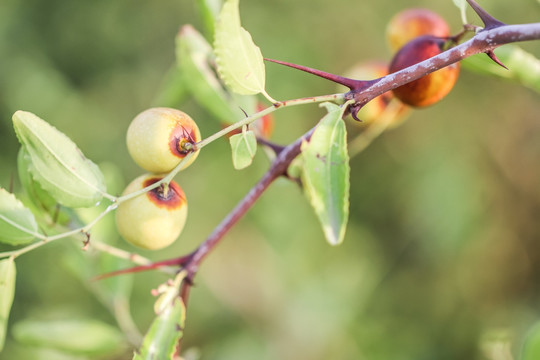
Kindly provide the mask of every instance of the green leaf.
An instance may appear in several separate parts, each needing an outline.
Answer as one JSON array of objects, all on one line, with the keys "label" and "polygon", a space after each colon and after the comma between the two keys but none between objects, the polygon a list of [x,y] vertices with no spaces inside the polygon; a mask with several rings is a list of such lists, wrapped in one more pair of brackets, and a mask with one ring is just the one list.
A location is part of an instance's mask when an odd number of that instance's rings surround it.
[{"label": "green leaf", "polygon": [[0,242],[6,243],[12,245],[18,245],[31,242],[35,237],[34,233],[37,233],[38,227],[34,216],[31,211],[24,206],[15,196],[4,189],[0,188]]},{"label": "green leaf", "polygon": [[0,351],[2,351],[4,344],[7,330],[7,324],[10,311],[13,302],[15,290],[16,270],[15,263],[13,258],[9,258],[0,261]]},{"label": "green leaf", "polygon": [[221,122],[229,124],[244,116],[237,104],[234,104],[232,97],[227,92],[218,78],[211,65],[215,61],[211,46],[206,41],[201,34],[190,25],[183,26],[176,39],[176,53],[178,66],[184,78],[185,83],[191,93],[199,103],[217,119]]},{"label": "green leaf", "polygon": [[87,159],[72,141],[65,135],[49,124],[32,113],[21,111],[17,111],[13,116],[13,124],[19,140],[26,148],[31,160],[30,170],[35,180],[54,198],[60,203],[69,207],[86,207],[95,206],[101,199],[105,192],[105,185],[102,173],[94,163]]},{"label": "green leaf", "polygon": [[182,338],[185,319],[185,306],[178,296],[175,296],[173,301],[166,306],[162,306],[162,311],[153,321],[150,328],[144,338],[141,349],[133,357],[134,360],[149,360],[172,359],[175,352],[178,341]]},{"label": "green leaf", "polygon": [[537,323],[529,332],[526,337],[521,353],[520,360],[535,360],[540,359],[540,323]]},{"label": "green leaf", "polygon": [[245,95],[264,93],[265,85],[265,71],[264,62],[261,51],[254,43],[248,31],[241,27],[239,11],[239,0],[227,0],[223,6],[218,20],[216,26],[214,47],[217,58],[218,71],[221,77],[230,89],[234,92]]},{"label": "green leaf", "polygon": [[210,42],[211,42],[215,32],[215,26],[216,20],[219,14],[223,1],[221,0],[197,0],[196,3],[197,8],[201,16],[205,31]]},{"label": "green leaf", "polygon": [[539,93],[540,93],[540,59],[516,45],[511,44],[502,46],[496,49],[495,53],[501,62],[507,66],[509,70],[504,69],[499,65],[492,61],[489,57],[484,54],[475,55],[467,58],[461,62],[465,69],[481,74],[513,80]]},{"label": "green leaf", "polygon": [[345,124],[342,118],[344,110],[335,104],[325,103],[329,113],[321,120],[309,141],[304,143],[302,147],[302,154],[304,162],[302,176],[305,192],[321,223],[327,240],[332,246],[342,243],[345,233],[349,211],[349,194],[350,184],[349,173],[350,173]]},{"label": "green leaf", "polygon": [[468,23],[466,15],[466,10],[468,6],[467,1],[465,0],[453,0],[454,3],[460,10],[462,21],[463,24],[467,24]]},{"label": "green leaf", "polygon": [[256,137],[253,131],[249,130],[246,130],[239,134],[232,135],[229,139],[232,151],[232,155],[233,165],[235,169],[239,170],[248,167],[252,162],[257,150],[257,142]]},{"label": "green leaf", "polygon": [[78,355],[99,356],[121,352],[125,346],[122,334],[114,327],[108,324],[92,319],[71,319],[67,320],[42,321],[34,320],[24,320],[17,323],[13,326],[12,333],[16,340],[26,345],[51,348]]}]

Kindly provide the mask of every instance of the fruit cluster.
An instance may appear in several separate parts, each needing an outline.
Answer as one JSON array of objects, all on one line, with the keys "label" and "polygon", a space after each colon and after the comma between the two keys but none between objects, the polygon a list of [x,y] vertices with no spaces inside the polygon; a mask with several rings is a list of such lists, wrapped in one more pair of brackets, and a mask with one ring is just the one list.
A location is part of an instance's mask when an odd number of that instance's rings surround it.
[{"label": "fruit cluster", "polygon": [[[437,14],[428,9],[406,9],[395,15],[388,24],[387,31],[387,37],[391,48],[396,52],[390,64],[388,72],[392,73],[413,65],[439,54],[452,43],[449,27],[445,20]],[[457,80],[459,72],[459,62],[443,68],[393,90],[393,94],[405,104],[415,107],[423,107],[431,105],[439,101],[450,92]]]},{"label": "fruit cluster", "polygon": [[[375,79],[400,70],[418,63],[442,52],[451,41],[449,26],[443,18],[431,10],[419,8],[412,8],[397,13],[390,21],[386,30],[386,35],[389,46],[395,54],[389,65],[382,61],[370,61],[358,63],[346,73],[347,77],[357,79]],[[369,124],[384,115],[390,118],[389,126],[394,126],[400,123],[409,112],[409,107],[424,107],[436,103],[449,93],[457,80],[459,72],[459,64],[454,64],[397,88],[374,99],[367,104],[358,112],[357,117],[362,120],[364,124]],[[401,105],[389,108],[389,103],[395,98],[399,99]]]},{"label": "fruit cluster", "polygon": [[[183,169],[188,166],[197,158],[198,152],[193,152],[195,144],[202,139],[197,125],[188,115],[181,111],[169,108],[152,108],[142,112],[135,117],[128,128],[126,140],[129,153],[135,162],[149,173],[139,176],[128,185],[122,195],[125,195],[139,191],[163,179],[165,173],[172,171],[191,152],[191,157],[183,162]],[[184,226],[187,215],[187,201],[183,190],[174,180],[169,183],[163,183],[153,189],[142,194],[120,203],[116,212],[116,220],[118,231],[126,241],[142,248],[155,250],[163,248],[174,242],[180,234]]]}]

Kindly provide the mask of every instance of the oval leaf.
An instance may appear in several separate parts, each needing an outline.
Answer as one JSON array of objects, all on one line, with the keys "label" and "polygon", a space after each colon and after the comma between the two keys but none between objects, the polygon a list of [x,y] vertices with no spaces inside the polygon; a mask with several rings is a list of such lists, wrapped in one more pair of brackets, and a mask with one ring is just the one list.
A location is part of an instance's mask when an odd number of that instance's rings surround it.
[{"label": "oval leaf", "polygon": [[7,324],[10,311],[13,302],[15,290],[16,270],[15,263],[13,258],[9,258],[0,261],[0,351],[2,350],[5,342]]},{"label": "oval leaf", "polygon": [[0,189],[0,242],[6,243],[12,245],[18,245],[31,242],[35,237],[38,227],[34,216],[31,211],[24,206],[15,196],[4,189]]},{"label": "oval leaf", "polygon": [[153,321],[150,328],[145,336],[140,350],[133,357],[134,360],[147,360],[172,359],[175,352],[178,341],[182,338],[185,319],[185,307],[182,301],[176,296],[172,303],[165,307]]},{"label": "oval leaf", "polygon": [[35,180],[54,198],[60,203],[69,207],[88,207],[96,205],[101,199],[106,190],[103,176],[97,165],[87,159],[72,141],[65,135],[49,124],[32,113],[21,111],[17,111],[13,116],[13,124],[19,140],[27,149],[31,162],[30,170]]},{"label": "oval leaf", "polygon": [[329,112],[318,124],[309,142],[304,143],[302,147],[302,155],[304,163],[302,169],[302,179],[305,192],[321,223],[327,240],[332,246],[342,243],[345,233],[349,211],[349,192],[350,184],[349,173],[350,173],[345,124],[342,118],[343,114],[343,109],[336,105],[327,103],[326,105]]},{"label": "oval leaf", "polygon": [[200,104],[221,122],[228,123],[232,123],[244,116],[238,106],[233,104],[230,96],[223,87],[211,66],[214,59],[214,55],[211,47],[206,41],[203,36],[199,33],[190,25],[187,25],[182,28],[177,37],[176,42],[176,53],[178,66],[185,79],[185,83],[191,93]]},{"label": "oval leaf", "polygon": [[232,155],[233,165],[235,169],[239,170],[248,167],[252,162],[257,150],[257,141],[254,132],[250,130],[246,130],[239,134],[232,135],[229,139],[232,151]]},{"label": "oval leaf", "polygon": [[13,335],[17,341],[27,345],[51,348],[77,355],[87,355],[98,356],[117,353],[122,351],[124,347],[123,335],[114,327],[108,324],[92,319],[70,319],[68,320],[40,321],[34,320],[24,320],[15,324],[12,331]]},{"label": "oval leaf", "polygon": [[521,353],[520,360],[536,360],[540,358],[540,323],[537,323],[529,332],[526,337]]},{"label": "oval leaf", "polygon": [[264,62],[261,51],[254,43],[248,31],[241,27],[239,12],[239,0],[227,0],[223,6],[218,20],[216,26],[214,47],[217,58],[218,71],[221,77],[230,89],[234,92],[244,95],[257,94],[265,91],[265,71]]}]

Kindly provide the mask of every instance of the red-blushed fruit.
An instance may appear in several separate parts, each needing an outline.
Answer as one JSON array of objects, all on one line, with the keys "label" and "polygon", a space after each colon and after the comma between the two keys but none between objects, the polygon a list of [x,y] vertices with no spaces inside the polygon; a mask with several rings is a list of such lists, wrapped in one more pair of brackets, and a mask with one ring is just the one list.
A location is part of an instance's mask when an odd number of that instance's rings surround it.
[{"label": "red-blushed fruit", "polygon": [[[405,104],[416,107],[423,107],[431,105],[439,101],[449,93],[457,81],[460,67],[459,63],[455,63],[451,65],[431,73],[419,79],[406,84],[393,90],[393,94]],[[432,36],[426,35],[414,39],[401,48],[394,57],[389,68],[390,74],[400,70],[418,63],[441,53],[446,40]]]},{"label": "red-blushed fruit", "polygon": [[422,8],[409,8],[397,13],[389,22],[386,29],[386,35],[390,48],[395,51],[399,50],[403,46],[414,38],[424,35],[430,35],[443,38],[450,36],[450,30],[446,21],[438,14],[430,10]]},{"label": "red-blushed fruit", "polygon": [[[163,248],[173,243],[179,236],[184,226],[187,215],[187,202],[184,192],[176,182],[172,181],[167,185],[161,185],[156,188],[145,193],[120,203],[116,211],[116,222],[119,233],[126,241],[141,248],[155,250]],[[142,189],[162,179],[162,177],[150,174],[146,174],[136,178],[124,189],[123,196]]]},{"label": "red-blushed fruit", "polygon": [[[389,116],[392,118],[389,126],[394,126],[400,123],[406,116],[409,112],[409,107],[404,104],[393,108],[392,113],[388,113],[388,105],[394,97],[392,92],[387,92],[373,99],[360,109],[356,116],[362,121],[360,122],[354,120],[353,123],[356,124],[368,125],[372,123],[383,116]],[[347,71],[344,76],[354,79],[370,80],[382,77],[388,74],[388,66],[382,61],[373,60],[369,61],[359,62]]]},{"label": "red-blushed fruit", "polygon": [[[170,108],[151,108],[142,112],[135,117],[128,128],[126,137],[128,150],[134,161],[145,170],[156,173],[165,173],[173,170],[189,152],[183,148],[186,143],[194,144],[201,140],[201,135],[198,127],[191,117],[179,110]],[[184,168],[188,166],[194,161],[198,154],[197,152],[184,164]]]}]

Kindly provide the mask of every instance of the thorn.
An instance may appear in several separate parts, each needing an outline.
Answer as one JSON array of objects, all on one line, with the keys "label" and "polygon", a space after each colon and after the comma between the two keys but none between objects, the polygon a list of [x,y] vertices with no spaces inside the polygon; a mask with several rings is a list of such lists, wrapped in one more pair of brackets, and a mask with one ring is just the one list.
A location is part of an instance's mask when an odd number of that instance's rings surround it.
[{"label": "thorn", "polygon": [[466,0],[483,22],[485,26],[485,29],[489,29],[494,28],[501,26],[506,25],[506,24],[496,19],[492,16],[479,5],[476,1],[472,0]]},{"label": "thorn", "polygon": [[354,104],[350,106],[350,112],[353,119],[359,122],[363,122],[362,121],[359,117],[358,119],[358,113],[362,107],[358,104]]},{"label": "thorn", "polygon": [[507,70],[509,70],[507,66],[506,66],[500,61],[496,55],[493,50],[490,50],[485,53],[490,57],[491,61],[492,60],[496,63],[502,67]]},{"label": "thorn", "polygon": [[355,90],[360,88],[364,86],[365,81],[351,79],[319,70],[300,65],[282,61],[266,58],[264,60],[286,66],[309,73],[331,81],[342,85],[347,87],[351,90]]}]

